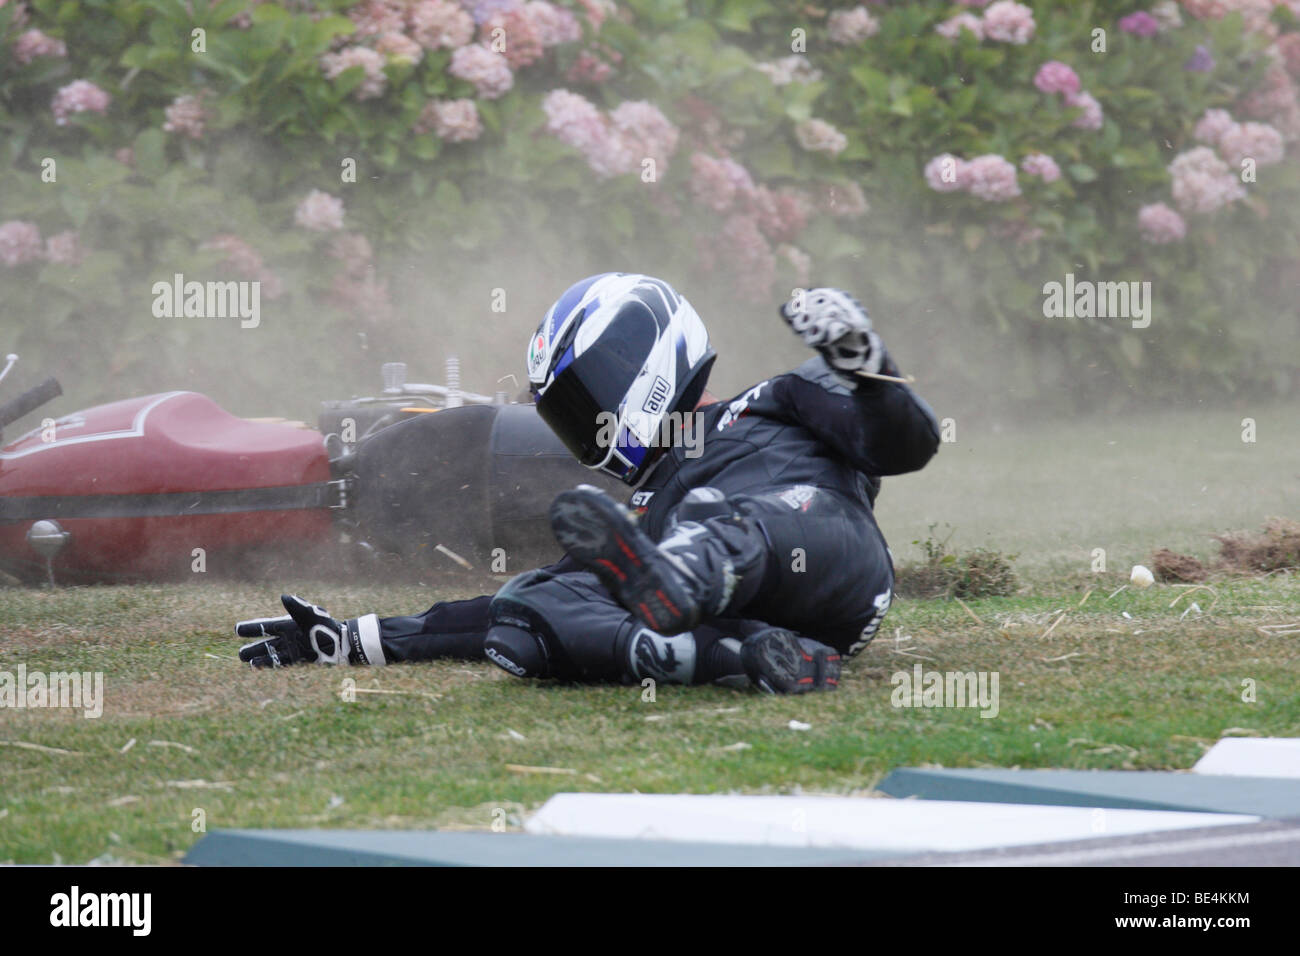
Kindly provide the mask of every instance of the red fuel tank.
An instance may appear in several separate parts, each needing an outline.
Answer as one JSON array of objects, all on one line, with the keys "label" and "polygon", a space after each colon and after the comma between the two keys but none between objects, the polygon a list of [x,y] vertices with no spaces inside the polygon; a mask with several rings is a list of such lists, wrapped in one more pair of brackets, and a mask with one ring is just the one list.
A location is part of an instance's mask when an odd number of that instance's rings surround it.
[{"label": "red fuel tank", "polygon": [[44,577],[47,563],[26,538],[36,521],[54,521],[68,536],[51,562],[59,581],[168,577],[191,573],[200,559],[214,571],[213,562],[246,551],[324,543],[330,532],[330,469],[321,433],[288,424],[257,422],[232,416],[204,395],[191,392],[169,392],[124,400],[68,414],[0,448],[0,565],[23,578]]}]

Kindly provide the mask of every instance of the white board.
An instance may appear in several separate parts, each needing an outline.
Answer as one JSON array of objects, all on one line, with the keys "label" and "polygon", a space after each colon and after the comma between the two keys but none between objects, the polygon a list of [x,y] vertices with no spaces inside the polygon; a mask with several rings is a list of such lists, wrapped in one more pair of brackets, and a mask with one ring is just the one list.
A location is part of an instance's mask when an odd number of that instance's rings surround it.
[{"label": "white board", "polygon": [[1202,774],[1300,779],[1300,738],[1225,738],[1218,741],[1193,767],[1193,772]]},{"label": "white board", "polygon": [[676,795],[566,793],[553,796],[524,826],[529,833],[576,836],[873,850],[942,851],[972,850],[1220,825],[1257,822],[1257,816],[1209,813],[1104,809],[948,801],[788,796]]}]

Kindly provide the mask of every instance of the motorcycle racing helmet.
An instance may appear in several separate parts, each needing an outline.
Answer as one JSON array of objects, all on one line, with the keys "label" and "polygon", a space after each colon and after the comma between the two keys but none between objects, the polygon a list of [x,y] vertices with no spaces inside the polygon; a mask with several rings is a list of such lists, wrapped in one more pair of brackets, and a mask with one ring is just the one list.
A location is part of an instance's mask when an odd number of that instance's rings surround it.
[{"label": "motorcycle racing helmet", "polygon": [[681,420],[672,413],[692,412],[702,394],[716,354],[710,346],[706,328],[694,308],[665,281],[641,274],[605,273],[581,280],[567,289],[550,308],[529,345],[527,359],[529,386],[541,417],[581,463],[635,486],[671,440],[671,428]]}]

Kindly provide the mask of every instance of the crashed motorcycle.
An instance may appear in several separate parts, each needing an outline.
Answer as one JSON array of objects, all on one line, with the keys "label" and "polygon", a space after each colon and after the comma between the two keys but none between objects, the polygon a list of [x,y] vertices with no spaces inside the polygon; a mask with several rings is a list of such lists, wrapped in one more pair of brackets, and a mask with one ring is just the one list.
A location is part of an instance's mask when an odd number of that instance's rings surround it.
[{"label": "crashed motorcycle", "polygon": [[[204,571],[220,576],[249,576],[288,571],[390,576],[397,572],[475,571],[509,575],[559,558],[546,510],[557,491],[581,482],[607,483],[577,463],[529,405],[460,390],[458,364],[451,358],[445,385],[407,383],[403,363],[384,364],[381,394],[323,403],[316,429],[297,421],[238,418],[197,392],[175,391],[134,397],[53,417],[6,444],[2,430],[57,398],[63,391],[52,377],[0,406],[0,569],[23,582],[76,583],[186,579]],[[18,359],[9,355],[0,382]]]}]

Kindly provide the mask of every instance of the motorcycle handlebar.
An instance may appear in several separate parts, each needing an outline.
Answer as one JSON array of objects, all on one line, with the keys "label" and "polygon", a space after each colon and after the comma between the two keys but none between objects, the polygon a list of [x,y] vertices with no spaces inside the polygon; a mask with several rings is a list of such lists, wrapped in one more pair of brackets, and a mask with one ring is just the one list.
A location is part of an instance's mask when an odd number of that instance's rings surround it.
[{"label": "motorcycle handlebar", "polygon": [[0,431],[23,416],[62,394],[61,386],[55,378],[49,377],[38,385],[24,392],[10,401],[0,406]]}]

